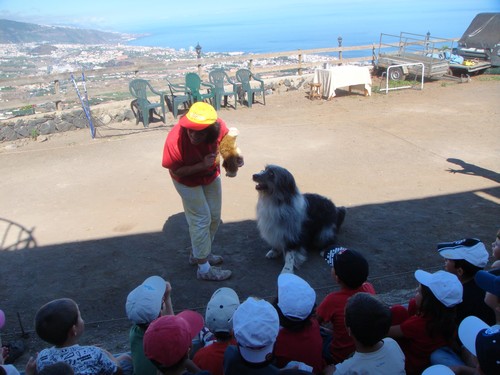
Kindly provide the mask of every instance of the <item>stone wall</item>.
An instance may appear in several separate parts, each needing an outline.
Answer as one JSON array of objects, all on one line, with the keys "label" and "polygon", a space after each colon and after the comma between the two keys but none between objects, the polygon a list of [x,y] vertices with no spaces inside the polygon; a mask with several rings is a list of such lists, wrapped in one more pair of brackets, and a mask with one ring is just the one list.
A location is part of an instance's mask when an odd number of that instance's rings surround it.
[{"label": "stone wall", "polygon": [[[88,121],[85,114],[81,108],[59,111],[54,111],[25,116],[15,117],[7,120],[3,120],[0,124],[0,142],[6,142],[24,138],[34,138],[59,132],[63,132],[88,127]],[[97,127],[116,122],[121,122],[127,120],[135,120],[134,114],[130,108],[130,100],[97,105],[91,109],[94,127]],[[312,79],[312,75],[306,75],[304,76],[295,76],[265,79],[266,95],[286,93],[286,91],[303,89],[308,90],[308,84]]]},{"label": "stone wall", "polygon": [[[46,135],[59,132],[63,132],[73,130],[80,128],[85,128],[89,126],[87,118],[81,108],[77,109],[18,117],[2,121],[0,124],[0,142],[11,141],[24,138],[35,138],[42,135]],[[91,110],[94,126],[97,127],[111,123],[135,119],[134,115],[130,108],[124,104],[120,107],[103,105],[98,108]]]}]

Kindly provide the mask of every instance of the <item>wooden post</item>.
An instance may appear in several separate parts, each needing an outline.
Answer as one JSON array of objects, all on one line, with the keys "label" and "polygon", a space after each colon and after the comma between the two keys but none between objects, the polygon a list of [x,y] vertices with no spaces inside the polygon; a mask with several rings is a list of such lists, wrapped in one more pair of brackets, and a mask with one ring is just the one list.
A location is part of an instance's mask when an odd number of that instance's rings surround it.
[{"label": "wooden post", "polygon": [[[341,48],[342,47],[342,43],[343,39],[340,35],[337,40],[338,40],[338,47]],[[343,50],[339,49],[339,53],[338,51],[339,56],[339,60],[342,61],[342,51]]]},{"label": "wooden post", "polygon": [[301,76],[302,74],[302,58],[303,60],[302,54],[300,48],[298,51],[298,63],[299,61],[298,75]]},{"label": "wooden post", "polygon": [[199,42],[198,42],[195,48],[196,53],[197,57],[198,65],[198,74],[201,78],[201,63],[200,63],[202,47],[200,46]]},{"label": "wooden post", "polygon": [[[60,91],[60,84],[59,80],[55,80],[54,83],[54,89],[55,95],[59,95]],[[62,102],[61,100],[57,100],[56,99],[55,104],[56,111],[61,111],[62,106]]]}]

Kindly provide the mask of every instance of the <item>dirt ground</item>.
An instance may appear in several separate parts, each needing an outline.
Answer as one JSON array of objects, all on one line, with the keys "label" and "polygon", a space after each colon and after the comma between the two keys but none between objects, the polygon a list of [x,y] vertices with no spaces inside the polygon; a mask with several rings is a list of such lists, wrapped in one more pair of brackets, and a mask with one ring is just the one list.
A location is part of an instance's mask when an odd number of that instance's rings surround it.
[{"label": "dirt ground", "polygon": [[[269,163],[284,166],[292,172],[301,191],[320,193],[347,207],[347,217],[338,244],[361,251],[370,262],[370,282],[392,302],[404,302],[416,283],[412,274],[417,267],[433,271],[442,268],[443,261],[435,251],[437,243],[472,236],[482,239],[489,248],[500,223],[500,107],[500,80],[481,75],[468,83],[427,82],[422,90],[401,90],[364,97],[360,92],[337,90],[337,97],[330,101],[309,101],[305,90],[276,93],[267,97],[267,105],[255,104],[252,108],[222,109],[219,116],[240,130],[239,143],[245,157],[245,165],[234,179],[223,177],[223,222],[215,242],[215,252],[225,257],[224,266],[232,270],[234,275],[229,281],[219,283],[196,280],[194,268],[188,264],[189,237],[180,201],[167,172],[160,166],[164,140],[174,120],[168,115],[167,127],[157,121],[148,129],[130,122],[99,127],[97,139],[92,140],[87,129],[54,135],[43,141],[27,140],[0,145],[0,227],[2,239],[0,255],[0,307],[8,318],[2,332],[3,343],[24,337],[28,352],[15,363],[21,368],[29,356],[44,347],[33,331],[33,315],[41,305],[54,298],[69,297],[78,301],[87,328],[82,343],[99,344],[114,352],[127,350],[129,324],[124,307],[127,294],[150,275],[162,275],[173,284],[173,304],[176,311],[188,308],[202,312],[213,291],[222,286],[234,287],[242,300],[251,295],[272,299],[276,293],[276,278],[282,267],[282,260],[265,260],[267,246],[259,237],[255,222],[256,191],[251,176]],[[298,272],[317,290],[318,301],[335,288],[327,264],[317,255],[312,255]],[[128,106],[128,101],[113,105]]]}]

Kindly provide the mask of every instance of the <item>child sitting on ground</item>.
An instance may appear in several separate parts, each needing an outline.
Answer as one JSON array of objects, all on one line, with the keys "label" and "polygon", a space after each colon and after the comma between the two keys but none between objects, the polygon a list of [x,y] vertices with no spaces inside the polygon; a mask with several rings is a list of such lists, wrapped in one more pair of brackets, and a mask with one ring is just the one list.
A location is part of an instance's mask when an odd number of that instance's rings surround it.
[{"label": "child sitting on ground", "polygon": [[418,270],[414,273],[416,279],[420,284],[416,292],[415,298],[416,314],[409,316],[405,308],[399,305],[392,307],[393,319],[393,324],[389,330],[388,336],[397,340],[405,354],[406,362],[405,367],[408,375],[419,374],[430,365],[430,356],[436,349],[447,346],[451,346],[456,335],[457,328],[455,319],[456,307],[462,300],[462,285],[454,274],[444,271],[438,271],[432,274],[422,270]]},{"label": "child sitting on ground", "polygon": [[279,319],[277,311],[269,302],[253,297],[248,297],[236,310],[233,315],[233,325],[234,335],[237,342],[237,346],[229,345],[224,354],[224,375],[310,375],[311,373],[294,368],[284,369],[279,369],[272,364],[273,360],[273,350],[279,328]]},{"label": "child sitting on ground", "polygon": [[391,309],[371,294],[359,292],[348,299],[346,307],[345,318],[346,326],[349,334],[355,341],[356,351],[352,357],[334,366],[329,367],[330,372],[326,371],[326,375],[334,373],[337,375],[346,374],[368,374],[377,375],[396,374],[405,375],[405,356],[396,341],[391,338],[386,337],[388,331],[391,325]]},{"label": "child sitting on ground", "polygon": [[244,374],[263,375],[276,375],[280,374],[280,370],[272,364],[273,360],[273,349],[279,329],[279,319],[277,311],[269,302],[259,299],[253,297],[249,297],[238,307],[233,316],[233,328],[235,337],[237,341],[237,346],[230,345],[226,350],[224,354],[224,375],[240,375]]},{"label": "child sitting on ground", "polygon": [[[152,276],[147,278],[144,282],[129,293],[126,303],[126,309],[127,317],[134,323],[129,332],[129,338],[134,370],[134,375],[156,375],[157,369],[148,358],[144,355],[143,342],[143,338],[146,330],[151,322],[161,316],[170,315],[174,315],[171,299],[171,295],[172,289],[171,284],[159,276]],[[186,366],[189,371],[197,371],[198,369],[189,358]]]},{"label": "child sitting on ground", "polygon": [[472,315],[476,316],[490,325],[494,324],[495,318],[493,313],[489,307],[484,303],[485,292],[476,283],[474,279],[475,274],[480,270],[484,269],[488,261],[489,255],[483,243],[477,239],[469,238],[452,242],[440,243],[437,247],[438,252],[445,260],[445,264],[444,269],[456,275],[463,285],[463,300],[457,307],[457,327],[464,318]]},{"label": "child sitting on ground", "polygon": [[316,301],[316,294],[313,288],[304,280],[295,274],[287,273],[281,273],[278,278],[278,295],[276,303],[274,305],[278,313],[280,322],[280,327],[276,342],[274,349],[274,353],[277,367],[284,368],[290,362],[301,362],[306,365],[313,373],[318,374],[322,373],[325,363],[322,357],[322,339],[319,324],[314,316]]},{"label": "child sitting on ground", "polygon": [[[146,356],[157,368],[159,373],[166,375],[185,375],[192,374],[192,372],[186,372],[187,363],[192,345],[192,340],[199,335],[200,330],[203,328],[203,317],[197,312],[186,310],[176,315],[168,315],[162,316],[151,323],[144,334],[144,352]],[[206,371],[196,371],[195,374],[200,375],[211,375]]]},{"label": "child sitting on ground", "polygon": [[[485,292],[475,283],[474,276],[487,265],[489,255],[483,243],[477,239],[470,238],[452,242],[440,243],[437,247],[439,253],[445,260],[445,270],[456,275],[461,282],[463,287],[463,293],[462,302],[457,305],[456,320],[457,329],[463,319],[469,316],[475,316],[488,322],[488,324],[493,324],[494,320],[494,314],[484,302]],[[448,366],[458,366],[465,365],[459,354],[462,344],[456,336],[456,341],[453,347],[445,347],[437,349],[431,356],[431,364],[442,364]]]},{"label": "child sitting on ground", "polygon": [[161,315],[174,315],[171,300],[171,285],[159,276],[151,276],[140,285],[130,292],[127,297],[125,309],[128,318],[134,323],[129,332],[129,339],[134,370],[134,374],[141,375],[156,375],[157,369],[144,354],[143,343],[144,334],[149,324]]},{"label": "child sitting on ground", "polygon": [[[69,364],[77,375],[114,374],[132,374],[132,363],[130,355],[124,354],[116,358],[110,353],[95,346],[81,346],[77,344],[84,331],[84,322],[81,317],[79,308],[75,301],[68,298],[54,300],[42,306],[35,315],[35,327],[37,335],[43,340],[55,346],[42,350],[38,355],[36,361],[36,369],[40,372],[47,366],[57,362],[65,362]],[[127,373],[124,369],[128,369]]]},{"label": "child sitting on ground", "polygon": [[498,375],[500,371],[500,327],[497,325],[490,327],[480,319],[474,316],[470,316],[463,320],[459,328],[459,336],[464,345],[471,354],[475,356],[476,363],[474,367],[453,367],[453,373],[463,375]]},{"label": "child sitting on ground", "polygon": [[[466,349],[462,353],[462,358],[466,365],[452,366],[453,371],[457,374],[469,374],[473,375],[478,373],[485,374],[496,374],[500,373],[500,289],[500,267],[489,271],[480,271],[476,273],[475,280],[478,285],[486,291],[485,302],[495,313],[496,317],[496,323],[492,326],[490,326],[475,316],[470,316],[464,319],[460,325],[459,330],[459,337]],[[492,343],[489,352],[485,345],[478,345],[482,348],[487,349],[480,354],[476,351],[477,343],[476,338],[480,341],[479,331],[486,330],[485,335],[480,336],[485,344],[488,340]],[[476,371],[480,368],[482,372]],[[496,347],[496,352],[493,348]]]},{"label": "child sitting on ground", "polygon": [[205,326],[215,335],[215,341],[200,349],[196,352],[193,358],[193,362],[201,369],[210,371],[212,375],[223,375],[223,368],[224,352],[228,346],[237,344],[233,336],[232,319],[234,313],[240,304],[238,296],[234,290],[230,288],[224,287],[215,291],[207,305],[205,319]]},{"label": "child sitting on ground", "polygon": [[323,356],[328,364],[335,363],[340,363],[350,356],[355,350],[355,344],[353,339],[349,335],[345,323],[345,308],[348,298],[359,292],[366,292],[372,294],[376,294],[373,285],[366,281],[369,273],[369,268],[368,263],[364,257],[356,251],[343,248],[336,248],[328,251],[324,256],[328,264],[332,267],[331,272],[332,278],[340,285],[340,290],[331,293],[327,295],[318,307],[316,312],[319,323],[323,325],[330,323],[333,331],[333,336],[327,335],[324,339],[324,343]]}]

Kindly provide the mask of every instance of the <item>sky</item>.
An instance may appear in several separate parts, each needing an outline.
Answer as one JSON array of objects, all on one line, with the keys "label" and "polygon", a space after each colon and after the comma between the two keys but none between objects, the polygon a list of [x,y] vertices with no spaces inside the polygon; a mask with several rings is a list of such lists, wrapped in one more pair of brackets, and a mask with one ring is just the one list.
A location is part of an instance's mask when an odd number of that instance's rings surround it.
[{"label": "sky", "polygon": [[[156,0],[143,1],[131,0],[84,0],[80,1],[42,0],[0,0],[0,18],[18,21],[45,24],[75,26],[119,31],[138,23],[142,26],[148,23],[157,24],[164,22],[168,23],[183,24],[193,22],[203,22],[210,15],[210,20],[217,19],[222,22],[233,19],[254,17],[256,21],[260,19],[283,14],[283,9],[287,9],[286,16],[293,17],[302,13],[304,9],[310,6],[325,6],[333,1],[317,0],[255,0],[244,2],[229,0],[208,1],[204,0],[177,1],[167,0],[160,1]],[[304,3],[310,4],[305,7]]]},{"label": "sky", "polygon": [[500,12],[500,0],[251,0],[247,1],[227,0],[173,0],[0,0],[0,18],[43,25],[68,26],[105,31],[112,31],[145,36],[134,40],[132,44],[177,48],[192,48],[198,41],[206,51],[240,51],[263,52],[298,49],[318,48],[335,45],[338,36],[344,36],[344,46],[370,44],[379,40],[380,33],[397,34],[402,31],[424,35],[428,30],[434,37],[459,38],[478,12]]},{"label": "sky", "polygon": [[[256,24],[274,19],[287,19],[291,22],[311,22],[307,17],[313,17],[319,11],[341,13],[347,10],[373,17],[382,12],[394,12],[394,17],[399,17],[399,12],[403,11],[423,13],[432,12],[433,4],[447,5],[451,10],[458,1],[464,2],[464,0],[437,0],[431,1],[399,0],[253,0],[249,1],[219,0],[212,1],[202,0],[176,1],[168,0],[59,0],[0,0],[0,18],[32,23],[61,26],[71,26],[109,31],[132,32],[136,30],[142,30],[149,25],[153,27],[166,23],[173,25],[202,24],[206,22],[236,22],[252,20]],[[500,12],[500,0],[465,0],[471,7],[495,9]],[[330,25],[318,25],[318,27],[327,27]]]}]

